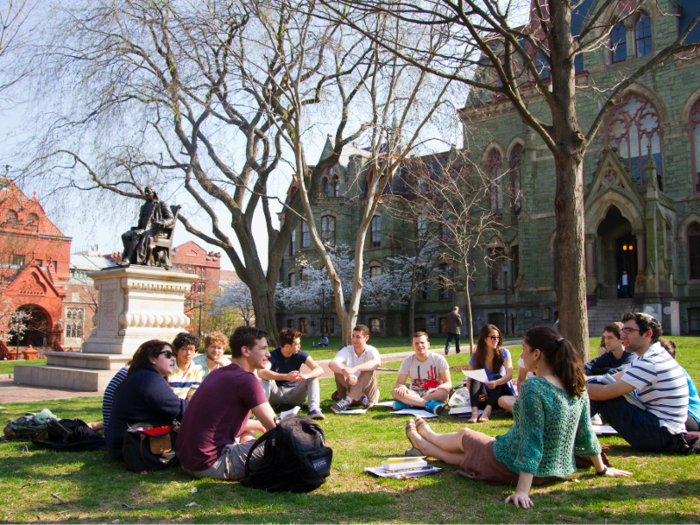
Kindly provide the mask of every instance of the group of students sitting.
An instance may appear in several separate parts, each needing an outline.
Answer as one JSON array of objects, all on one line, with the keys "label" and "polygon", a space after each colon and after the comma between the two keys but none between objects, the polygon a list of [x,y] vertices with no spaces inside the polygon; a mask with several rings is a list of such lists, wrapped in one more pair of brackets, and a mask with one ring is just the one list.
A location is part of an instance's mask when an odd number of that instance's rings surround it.
[{"label": "group of students sitting", "polygon": [[[471,479],[518,485],[515,493],[506,500],[527,508],[532,505],[529,495],[530,486],[574,473],[577,456],[589,457],[599,476],[631,476],[626,472],[605,466],[590,418],[597,413],[637,450],[662,451],[674,435],[687,429],[690,378],[659,343],[660,325],[652,316],[626,313],[622,324],[605,327],[606,347],[611,356],[601,356],[585,367],[577,351],[551,327],[537,327],[525,333],[517,389],[512,384],[513,369],[511,353],[500,345],[503,336],[494,325],[483,326],[469,369],[484,369],[488,382],[468,381],[473,423],[488,420],[492,410],[498,405],[512,409],[514,423],[505,435],[493,437],[465,428],[455,433],[439,435],[421,418],[408,420],[405,433],[413,449],[408,453],[428,456],[460,466],[459,474]],[[255,439],[254,432],[264,432],[278,424],[273,405],[300,405],[308,396],[309,416],[321,419],[318,378],[324,372],[300,346],[300,333],[290,329],[280,331],[280,347],[269,352],[266,332],[253,327],[240,327],[230,336],[231,360],[223,361],[224,336],[215,333],[205,339],[206,353],[193,359],[198,342],[192,334],[181,334],[171,343],[155,340],[144,343],[137,351],[123,378],[115,377],[111,413],[104,414],[105,435],[111,456],[119,458],[126,428],[140,423],[165,424],[181,421],[174,449],[184,470],[195,478],[242,479],[245,465]],[[428,333],[416,332],[411,340],[414,353],[403,361],[392,393],[397,409],[405,405],[440,413],[453,387],[446,358],[430,351]],[[381,365],[378,351],[367,343],[370,331],[362,324],[352,330],[352,344],[340,350],[328,365],[335,375],[334,412],[340,413],[353,406],[370,407],[380,399],[375,370]],[[250,471],[255,471],[264,451],[257,447],[250,456]],[[586,373],[605,372],[606,381],[587,380]],[[623,356],[609,334],[621,341],[632,357]],[[628,367],[612,375],[607,373],[624,364]],[[106,392],[104,407],[108,408],[110,392]],[[310,372],[300,371],[303,363]],[[192,367],[205,368],[201,374]]]}]

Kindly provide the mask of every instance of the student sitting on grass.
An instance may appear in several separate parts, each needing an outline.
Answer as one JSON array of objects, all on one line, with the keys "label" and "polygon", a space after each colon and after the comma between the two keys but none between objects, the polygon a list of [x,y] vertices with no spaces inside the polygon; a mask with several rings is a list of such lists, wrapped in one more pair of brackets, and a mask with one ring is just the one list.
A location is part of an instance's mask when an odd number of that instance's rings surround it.
[{"label": "student sitting on grass", "polygon": [[193,362],[194,357],[200,344],[200,338],[197,336],[188,332],[182,332],[177,335],[172,344],[176,357],[176,365],[169,379],[170,386],[179,398],[190,400],[202,382],[204,374],[201,366]]},{"label": "student sitting on grass", "polygon": [[167,379],[174,367],[174,356],[171,343],[158,340],[150,340],[140,346],[133,357],[126,377],[115,391],[110,418],[105,434],[109,455],[120,459],[124,437],[128,426],[140,423],[149,423],[159,426],[171,425],[175,419],[180,420],[189,402],[179,398],[168,385]]},{"label": "student sitting on grass", "polygon": [[[414,407],[422,408],[438,415],[442,412],[452,386],[449,366],[445,358],[429,350],[430,346],[427,333],[420,331],[414,333],[412,337],[412,347],[415,353],[404,360],[400,367],[397,380],[391,394],[395,402],[395,410]],[[407,377],[410,378],[410,388],[405,385]]]},{"label": "student sitting on grass", "polygon": [[224,355],[224,351],[228,344],[228,339],[223,333],[216,331],[209,334],[205,337],[205,353],[196,356],[193,360],[194,364],[200,366],[202,370],[202,381],[211,371],[231,364],[231,360]]},{"label": "student sitting on grass", "polygon": [[599,476],[631,476],[631,473],[605,466],[600,455],[601,448],[591,426],[588,413],[589,405],[581,359],[573,346],[550,327],[538,327],[528,331],[524,336],[523,355],[527,370],[538,374],[523,383],[520,395],[514,406],[514,423],[505,435],[493,437],[465,428],[457,432],[443,435],[433,432],[425,421],[420,418],[407,422],[406,434],[413,447],[422,454],[460,467],[458,474],[470,479],[499,484],[517,484],[516,492],[504,501],[528,508],[533,505],[529,495],[532,484],[538,485],[554,479],[563,478],[576,471],[574,454],[590,457]]},{"label": "student sitting on grass", "polygon": [[661,326],[658,320],[645,313],[638,312],[624,314],[622,336],[627,349],[638,356],[624,371],[591,380],[586,385],[591,402],[591,416],[599,413],[610,426],[635,449],[645,452],[661,452],[671,443],[674,435],[685,432],[685,425],[688,415],[688,383],[680,366],[660,345]]},{"label": "student sitting on grass", "polygon": [[[503,340],[501,332],[495,325],[487,324],[481,328],[475,354],[471,358],[469,364],[469,370],[484,370],[489,381],[483,383],[471,378],[467,378],[467,387],[469,391],[472,409],[472,415],[468,423],[488,421],[492,411],[496,407],[501,396],[512,396],[514,393],[511,382],[513,374],[512,358],[508,349],[498,346]],[[480,417],[478,409],[483,409],[483,413]]]},{"label": "student sitting on grass", "polygon": [[623,326],[622,322],[615,322],[608,325],[604,328],[603,340],[606,348],[606,352],[590,361],[584,365],[584,372],[586,376],[593,376],[604,375],[608,373],[614,374],[623,370],[636,358],[635,354],[626,351],[622,344],[621,333]]}]

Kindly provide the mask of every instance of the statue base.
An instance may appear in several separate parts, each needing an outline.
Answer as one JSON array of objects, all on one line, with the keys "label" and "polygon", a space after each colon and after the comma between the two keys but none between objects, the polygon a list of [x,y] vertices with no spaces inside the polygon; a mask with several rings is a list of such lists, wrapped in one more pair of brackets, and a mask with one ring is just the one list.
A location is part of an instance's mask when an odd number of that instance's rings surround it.
[{"label": "statue base", "polygon": [[177,270],[167,270],[160,268],[134,265],[126,267],[116,267],[89,274],[99,292],[97,313],[94,319],[96,327],[89,338],[83,344],[81,352],[45,352],[48,365],[42,366],[19,365],[15,367],[14,380],[16,384],[95,392],[103,391],[115,373],[127,363],[141,344],[151,339],[170,341],[191,322],[184,312],[184,298],[196,276]]}]

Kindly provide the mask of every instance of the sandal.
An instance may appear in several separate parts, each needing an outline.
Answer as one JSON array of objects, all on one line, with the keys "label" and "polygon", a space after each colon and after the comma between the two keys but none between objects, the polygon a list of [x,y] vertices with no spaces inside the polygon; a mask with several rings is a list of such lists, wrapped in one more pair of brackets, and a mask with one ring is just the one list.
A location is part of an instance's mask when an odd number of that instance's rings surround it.
[{"label": "sandal", "polygon": [[423,437],[422,433],[424,433],[421,431],[427,430],[431,430],[431,429],[427,421],[420,417],[415,418],[415,424],[416,432],[422,437]]},{"label": "sandal", "polygon": [[414,419],[410,419],[406,424],[405,431],[406,436],[409,441],[414,449],[420,453],[420,450],[416,443],[415,435],[418,435],[420,437],[416,430],[416,425]]}]

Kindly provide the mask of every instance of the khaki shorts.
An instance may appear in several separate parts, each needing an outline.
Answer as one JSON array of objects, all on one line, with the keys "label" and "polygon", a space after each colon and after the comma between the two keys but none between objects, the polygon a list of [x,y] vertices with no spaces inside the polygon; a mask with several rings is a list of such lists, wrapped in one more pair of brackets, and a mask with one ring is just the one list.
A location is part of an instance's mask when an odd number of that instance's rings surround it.
[{"label": "khaki shorts", "polygon": [[[207,469],[199,471],[193,471],[183,468],[186,473],[200,479],[204,478],[234,480],[239,480],[243,478],[245,473],[245,465],[248,455],[256,440],[252,439],[242,444],[238,443],[227,445],[223,448],[219,457],[213,465]],[[250,459],[250,472],[257,470],[259,464],[263,457],[264,451],[264,446],[260,445],[254,452]]]}]

